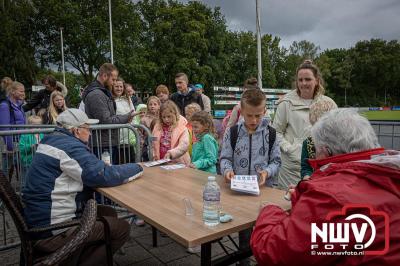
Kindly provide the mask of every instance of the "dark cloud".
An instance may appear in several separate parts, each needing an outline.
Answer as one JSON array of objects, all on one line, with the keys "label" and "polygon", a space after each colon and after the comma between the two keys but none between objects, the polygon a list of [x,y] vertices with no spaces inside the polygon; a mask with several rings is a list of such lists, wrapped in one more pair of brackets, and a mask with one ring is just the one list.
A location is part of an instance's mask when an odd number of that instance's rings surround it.
[{"label": "dark cloud", "polygon": [[[323,49],[330,48],[347,48],[354,45],[358,40],[368,40],[372,38],[380,38],[388,40],[399,39],[400,35],[400,0],[260,0],[261,6],[261,24],[262,32],[281,37],[281,44],[288,47],[293,41],[310,40]],[[235,31],[255,31],[256,11],[255,0],[205,0],[200,1],[212,7],[219,6],[226,19],[229,29]]]}]

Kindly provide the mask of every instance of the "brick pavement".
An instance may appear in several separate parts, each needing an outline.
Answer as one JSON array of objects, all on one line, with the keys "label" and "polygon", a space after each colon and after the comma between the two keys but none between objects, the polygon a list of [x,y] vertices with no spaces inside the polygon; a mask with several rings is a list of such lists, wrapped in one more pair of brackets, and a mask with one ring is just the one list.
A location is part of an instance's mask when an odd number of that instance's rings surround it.
[{"label": "brick pavement", "polygon": [[[175,242],[168,237],[158,236],[158,247],[152,247],[152,231],[150,226],[139,227],[132,225],[130,240],[123,246],[123,250],[114,255],[114,265],[120,266],[153,265],[200,265],[200,254],[191,254],[187,252],[186,248]],[[0,252],[0,265],[4,266],[11,265],[19,265],[19,248],[14,249],[9,251]],[[223,249],[217,244],[213,244],[212,249],[212,257],[217,258],[224,255]],[[17,232],[9,218],[7,220],[7,236],[13,235],[16,236]],[[221,241],[228,251],[232,251],[234,247],[232,243],[226,237]],[[3,234],[3,230],[0,229],[0,244],[2,244]],[[252,258],[251,265],[256,265],[254,258]],[[12,241],[18,241],[18,237],[14,237]],[[233,236],[237,243],[237,234]],[[0,221],[1,228],[2,228],[4,222]]]}]

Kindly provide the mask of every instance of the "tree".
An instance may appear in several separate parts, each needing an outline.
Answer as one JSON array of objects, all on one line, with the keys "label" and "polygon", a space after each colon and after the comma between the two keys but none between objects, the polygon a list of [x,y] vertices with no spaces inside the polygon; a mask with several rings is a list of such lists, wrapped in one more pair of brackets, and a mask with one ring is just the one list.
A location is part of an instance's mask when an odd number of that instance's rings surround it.
[{"label": "tree", "polygon": [[136,3],[136,9],[141,19],[141,30],[139,50],[142,54],[132,53],[133,56],[126,55],[121,63],[121,66],[133,66],[138,72],[128,74],[128,78],[146,88],[155,88],[156,84],[164,83],[170,87],[174,86],[174,78],[176,73],[181,72],[187,73],[191,81],[205,84],[206,88],[213,82],[217,82],[223,78],[222,69],[220,62],[226,62],[226,58],[223,53],[226,28],[225,21],[218,8],[212,9],[198,2],[190,2],[186,5],[175,1],[147,0]]},{"label": "tree", "polygon": [[291,45],[289,49],[290,54],[299,56],[300,58],[305,59],[310,59],[314,60],[317,58],[320,48],[320,47],[315,45],[314,43],[304,40],[303,40],[299,42],[294,41]]},{"label": "tree", "polygon": [[345,106],[352,103],[351,102],[348,96],[349,96],[352,85],[351,83],[352,73],[353,68],[354,64],[351,54],[351,50],[341,49],[334,49],[330,50],[325,50],[319,57],[325,57],[329,64],[330,75],[324,76],[325,79],[328,85],[327,88],[335,97],[336,103],[340,106]]},{"label": "tree", "polygon": [[[358,97],[361,105],[367,105],[372,104],[377,105],[389,105],[399,101],[398,95],[399,79],[399,72],[400,68],[398,63],[400,59],[400,45],[397,40],[388,42],[380,39],[372,39],[369,41],[361,41],[357,43],[353,50],[353,56],[354,66],[353,71],[354,75],[352,81],[354,95]],[[390,94],[390,100],[388,97]]]},{"label": "tree", "polygon": [[[91,1],[65,0],[55,0],[43,1],[33,0],[35,6],[37,11],[34,18],[35,29],[37,33],[35,43],[38,47],[36,56],[40,62],[47,66],[54,63],[58,64],[61,62],[60,39],[60,28],[63,27],[64,31],[64,45],[65,63],[70,65],[81,73],[86,83],[88,83],[94,78],[94,73],[102,63],[110,61],[109,21],[107,0]],[[126,43],[118,37],[124,37],[135,43],[136,21],[132,16],[136,15],[132,12],[133,5],[129,0],[112,0],[113,10],[114,32],[117,38],[115,38],[117,45],[120,49],[124,49],[121,45]],[[133,35],[128,36],[128,32]]]},{"label": "tree", "polygon": [[33,83],[37,70],[36,64],[34,58],[34,47],[32,44],[32,35],[33,33],[31,19],[34,9],[30,1],[25,0],[19,1],[4,0],[0,6],[1,15],[0,20],[1,29],[0,32],[0,77],[9,76],[14,79],[22,82],[27,85]]}]

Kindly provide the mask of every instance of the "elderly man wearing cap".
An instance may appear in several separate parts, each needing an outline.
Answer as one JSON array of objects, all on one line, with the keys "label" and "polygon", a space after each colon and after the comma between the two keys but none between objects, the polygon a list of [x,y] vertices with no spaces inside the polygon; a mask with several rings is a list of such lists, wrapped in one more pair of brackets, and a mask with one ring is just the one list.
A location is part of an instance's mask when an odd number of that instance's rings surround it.
[{"label": "elderly man wearing cap", "polygon": [[[48,226],[52,224],[63,222],[76,218],[79,214],[86,200],[93,195],[91,188],[113,186],[119,185],[141,175],[143,170],[140,165],[132,163],[120,165],[109,165],[100,160],[90,152],[87,145],[90,135],[90,125],[98,123],[97,119],[89,119],[85,113],[78,109],[68,109],[60,114],[57,119],[58,126],[53,133],[46,136],[38,146],[37,150],[27,174],[26,185],[23,191],[24,212],[28,226]],[[112,208],[104,206],[98,206],[98,216],[104,216],[109,225],[111,233],[111,243],[113,252],[119,249],[127,240],[129,236],[129,224],[124,220],[118,218],[116,213]],[[51,252],[57,249],[69,241],[69,237],[74,229],[70,229],[66,231],[37,235],[38,240],[34,248],[40,252]],[[79,265],[97,265],[104,263],[106,254],[104,245],[95,246],[91,245],[88,249],[83,249]],[[104,230],[102,222],[98,222],[89,238],[90,243],[104,238]]]},{"label": "elderly man wearing cap", "polygon": [[204,107],[204,111],[205,111],[211,114],[211,102],[210,98],[206,95],[204,93],[204,89],[202,84],[195,84],[194,87],[195,91],[201,96]]}]

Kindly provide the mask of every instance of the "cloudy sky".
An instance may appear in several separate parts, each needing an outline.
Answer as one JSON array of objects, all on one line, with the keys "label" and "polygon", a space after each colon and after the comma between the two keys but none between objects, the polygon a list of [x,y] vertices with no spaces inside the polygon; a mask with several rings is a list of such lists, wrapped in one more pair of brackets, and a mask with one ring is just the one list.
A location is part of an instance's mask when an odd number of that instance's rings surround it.
[{"label": "cloudy sky", "polygon": [[[322,50],[329,48],[348,48],[354,45],[358,40],[368,40],[372,38],[379,38],[387,40],[400,40],[400,0],[260,0],[261,6],[261,24],[262,34],[266,33],[281,37],[281,44],[287,48],[293,41],[307,40],[319,45]],[[212,7],[219,6],[226,19],[229,29],[234,30],[255,31],[256,0],[203,0],[202,2]]]}]

